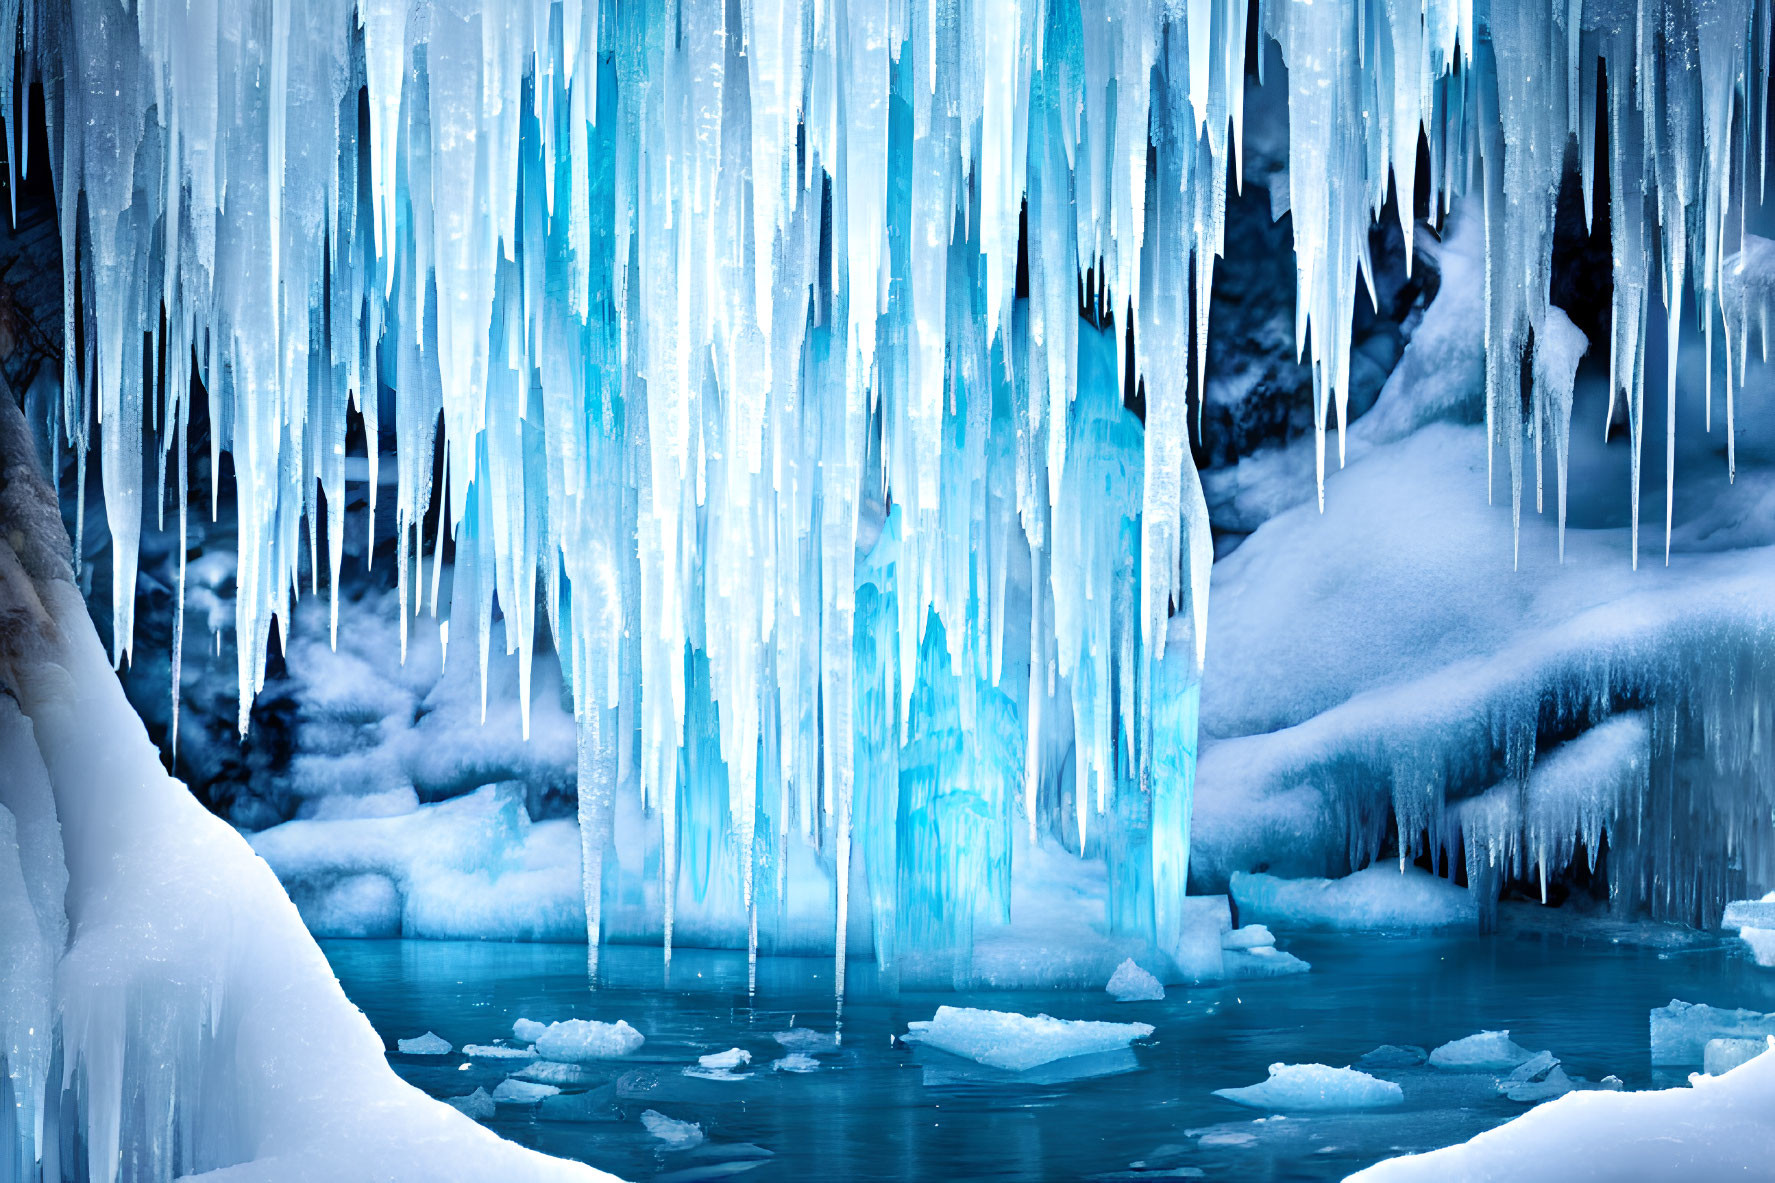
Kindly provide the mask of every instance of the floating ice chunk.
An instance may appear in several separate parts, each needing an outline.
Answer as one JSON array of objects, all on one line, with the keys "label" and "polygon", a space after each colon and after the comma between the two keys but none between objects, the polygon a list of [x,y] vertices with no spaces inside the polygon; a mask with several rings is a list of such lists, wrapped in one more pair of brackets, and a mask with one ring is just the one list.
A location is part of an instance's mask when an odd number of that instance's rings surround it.
[{"label": "floating ice chunk", "polygon": [[1348,930],[1478,928],[1479,900],[1474,893],[1413,866],[1401,871],[1395,864],[1379,864],[1341,879],[1284,879],[1265,874],[1232,873],[1230,891],[1241,915],[1278,927]]},{"label": "floating ice chunk", "polygon": [[1505,1087],[1537,1081],[1545,1078],[1560,1062],[1550,1051],[1542,1050],[1515,1067],[1500,1083]]},{"label": "floating ice chunk", "polygon": [[567,1085],[582,1084],[595,1078],[581,1064],[538,1059],[513,1074],[514,1078],[555,1085]]},{"label": "floating ice chunk", "polygon": [[1718,1038],[1763,1038],[1775,1034],[1775,1013],[1766,1014],[1744,1009],[1731,1010],[1673,1000],[1668,1006],[1650,1011],[1651,1060],[1654,1066],[1690,1065],[1703,1063],[1707,1041]]},{"label": "floating ice chunk", "polygon": [[549,1024],[539,1022],[520,1017],[513,1024],[514,1037],[520,1041],[529,1044],[533,1044],[549,1029]]},{"label": "floating ice chunk", "polygon": [[1500,1089],[1509,1100],[1521,1103],[1536,1104],[1565,1095],[1576,1087],[1557,1062],[1541,1079],[1512,1084]]},{"label": "floating ice chunk", "polygon": [[496,1102],[514,1104],[536,1104],[545,1098],[557,1095],[561,1090],[553,1085],[508,1078],[495,1087],[490,1098]]},{"label": "floating ice chunk", "polygon": [[1245,950],[1273,946],[1276,940],[1269,928],[1263,924],[1249,924],[1222,934],[1222,947],[1226,950]]},{"label": "floating ice chunk", "polygon": [[702,1068],[728,1070],[750,1064],[752,1056],[749,1051],[735,1047],[722,1052],[700,1056],[698,1063]]},{"label": "floating ice chunk", "polygon": [[805,1053],[811,1055],[837,1054],[839,1048],[839,1038],[837,1034],[817,1031],[812,1029],[797,1027],[772,1034],[775,1041],[787,1051]]},{"label": "floating ice chunk", "polygon": [[514,1047],[503,1045],[468,1044],[462,1048],[462,1054],[471,1058],[486,1059],[516,1059],[533,1060],[537,1058],[537,1052],[531,1047]]},{"label": "floating ice chunk", "polygon": [[802,1073],[815,1071],[820,1068],[820,1064],[813,1056],[800,1052],[793,1052],[773,1062],[771,1066],[773,1070]]},{"label": "floating ice chunk", "polygon": [[592,1020],[573,1019],[551,1024],[535,1038],[536,1051],[545,1059],[566,1062],[582,1062],[623,1057],[633,1053],[644,1044],[644,1036],[624,1020],[608,1023]]},{"label": "floating ice chunk", "polygon": [[447,1103],[466,1115],[477,1120],[484,1120],[493,1117],[497,1106],[485,1088],[476,1088],[471,1094],[446,1099]]},{"label": "floating ice chunk", "polygon": [[1770,1049],[1767,1039],[1729,1038],[1711,1038],[1705,1046],[1703,1056],[1704,1072],[1710,1076],[1720,1076]]},{"label": "floating ice chunk", "polygon": [[1428,1055],[1424,1048],[1413,1045],[1382,1045],[1358,1058],[1354,1065],[1361,1068],[1390,1069],[1414,1067],[1424,1064]]},{"label": "floating ice chunk", "polygon": [[426,1055],[447,1055],[452,1051],[453,1045],[432,1032],[428,1031],[421,1036],[409,1039],[401,1039],[397,1041],[398,1050],[403,1054]]},{"label": "floating ice chunk", "polygon": [[1310,964],[1290,953],[1268,946],[1258,946],[1250,948],[1225,950],[1223,962],[1227,978],[1242,979],[1273,977],[1308,972],[1311,968]]},{"label": "floating ice chunk", "polygon": [[1739,936],[1748,946],[1757,964],[1766,968],[1775,966],[1775,928],[1745,926],[1739,930]]},{"label": "floating ice chunk", "polygon": [[1748,927],[1767,929],[1775,929],[1775,891],[1756,900],[1741,900],[1728,903],[1722,916],[1721,927],[1726,930],[1742,930]]},{"label": "floating ice chunk", "polygon": [[1341,1068],[1318,1064],[1277,1064],[1270,1065],[1268,1080],[1255,1085],[1214,1090],[1216,1095],[1249,1108],[1297,1111],[1331,1111],[1382,1108],[1402,1104],[1404,1097],[1400,1086],[1352,1068]]},{"label": "floating ice chunk", "polygon": [[1198,1139],[1198,1148],[1229,1147],[1247,1147],[1255,1144],[1257,1140],[1256,1135],[1245,1131],[1215,1129],[1202,1134]]},{"label": "floating ice chunk", "polygon": [[642,1116],[643,1123],[650,1134],[666,1144],[667,1149],[682,1150],[697,1146],[704,1141],[704,1132],[699,1124],[673,1119],[651,1109],[644,1112]]},{"label": "floating ice chunk", "polygon": [[1514,1044],[1506,1030],[1481,1032],[1443,1044],[1430,1053],[1428,1061],[1431,1066],[1444,1070],[1473,1072],[1510,1070],[1530,1060],[1537,1054]]},{"label": "floating ice chunk", "polygon": [[1164,987],[1158,979],[1130,958],[1120,964],[1110,978],[1105,988],[1117,1001],[1122,1002],[1162,1000],[1165,996]]},{"label": "floating ice chunk", "polygon": [[1019,1013],[940,1006],[932,1020],[910,1022],[906,1041],[924,1044],[987,1066],[1013,1072],[1021,1072],[1064,1058],[1119,1049],[1153,1032],[1149,1024],[1056,1019],[1045,1014],[1031,1017]]}]

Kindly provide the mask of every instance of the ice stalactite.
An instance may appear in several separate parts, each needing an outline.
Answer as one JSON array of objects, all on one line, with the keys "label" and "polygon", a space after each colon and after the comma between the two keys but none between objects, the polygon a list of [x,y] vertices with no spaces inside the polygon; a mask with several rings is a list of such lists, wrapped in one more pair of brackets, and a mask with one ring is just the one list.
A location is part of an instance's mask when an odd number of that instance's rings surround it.
[{"label": "ice stalactite", "polygon": [[[63,425],[82,458],[95,411],[115,546],[115,661],[127,659],[144,434],[187,421],[187,359],[207,386],[213,461],[231,452],[241,508],[236,629],[242,724],[307,562],[318,586],[322,529],[336,596],[348,432],[394,415],[398,581],[405,621],[439,600],[445,550],[457,652],[485,667],[495,611],[525,675],[542,628],[563,655],[582,732],[581,795],[587,894],[597,893],[611,801],[637,796],[658,820],[667,952],[686,849],[736,843],[750,925],[788,889],[786,845],[811,843],[833,870],[840,961],[853,880],[866,886],[877,950],[966,949],[971,910],[1003,904],[1013,823],[1112,861],[1111,920],[1150,932],[1182,891],[1211,540],[1188,440],[1229,183],[1238,184],[1250,7],[1241,0],[974,0],[958,5],[682,0],[673,3],[278,0],[43,0],[23,6],[25,82],[43,83],[63,229],[69,334]],[[1287,63],[1299,343],[1315,365],[1321,483],[1327,425],[1347,419],[1350,328],[1373,221],[1394,200],[1409,249],[1419,188],[1434,218],[1470,189],[1485,211],[1489,423],[1507,453],[1519,513],[1524,436],[1550,436],[1563,474],[1574,345],[1548,300],[1553,210],[1574,147],[1588,203],[1604,137],[1615,266],[1611,383],[1629,405],[1637,505],[1647,324],[1660,303],[1675,327],[1686,287],[1738,357],[1747,336],[1745,197],[1761,174],[1770,15],[1768,0],[1591,0],[1552,7],[1481,0],[1264,0],[1254,14]],[[1523,416],[1520,361],[1532,349],[1536,379]]]}]

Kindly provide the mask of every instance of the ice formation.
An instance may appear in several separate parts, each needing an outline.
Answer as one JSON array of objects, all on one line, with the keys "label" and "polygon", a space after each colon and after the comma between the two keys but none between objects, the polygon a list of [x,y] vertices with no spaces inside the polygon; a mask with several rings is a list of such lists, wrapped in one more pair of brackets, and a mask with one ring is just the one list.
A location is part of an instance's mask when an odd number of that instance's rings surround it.
[{"label": "ice formation", "polygon": [[905,1041],[927,1045],[1005,1072],[1024,1072],[1060,1059],[1122,1049],[1154,1032],[1150,1024],[1057,1019],[1046,1015],[1029,1016],[1018,1013],[946,1006],[940,1006],[931,1020],[910,1022]]},{"label": "ice formation", "polygon": [[1270,1065],[1268,1080],[1255,1085],[1214,1090],[1215,1094],[1242,1106],[1268,1110],[1308,1112],[1375,1109],[1403,1104],[1403,1091],[1399,1085],[1349,1067],[1340,1068],[1319,1064],[1276,1064]]},{"label": "ice formation", "polygon": [[1348,929],[1477,929],[1480,912],[1478,894],[1414,867],[1378,865],[1337,880],[1310,879],[1288,880],[1265,874],[1235,873],[1231,878],[1231,893],[1242,917],[1282,927]]},{"label": "ice formation", "polygon": [[[812,841],[835,867],[839,977],[854,864],[885,963],[904,949],[967,948],[972,913],[1007,909],[1006,831],[1040,827],[1109,855],[1114,923],[1163,932],[1183,893],[1211,538],[1188,442],[1228,183],[1239,185],[1249,7],[1243,0],[937,6],[773,0],[758,4],[328,0],[311,4],[57,0],[23,6],[23,72],[0,77],[11,128],[16,86],[42,81],[62,226],[67,337],[61,431],[84,463],[95,419],[113,538],[114,660],[128,658],[145,463],[183,493],[192,414],[208,414],[213,469],[230,452],[241,505],[235,622],[242,720],[299,585],[338,587],[349,431],[393,417],[402,620],[441,608],[443,558],[456,646],[485,667],[495,605],[525,674],[542,628],[562,653],[577,715],[586,923],[596,959],[601,872],[614,796],[635,793],[659,818],[667,952],[681,847],[717,831],[741,849],[745,909],[779,900],[786,845]],[[1356,288],[1374,285],[1367,232],[1393,195],[1409,252],[1419,189],[1434,216],[1469,189],[1483,200],[1488,441],[1503,446],[1519,512],[1527,444],[1551,441],[1563,491],[1573,368],[1587,344],[1549,303],[1553,213],[1568,152],[1575,146],[1587,215],[1606,203],[1614,255],[1610,388],[1630,418],[1637,510],[1648,340],[1663,308],[1669,387],[1686,308],[1725,353],[1727,433],[1751,338],[1766,324],[1771,253],[1741,217],[1761,167],[1769,17],[1757,0],[1645,4],[1266,3],[1254,13],[1288,65],[1290,145],[1285,187],[1298,267],[1297,344],[1312,354],[1321,487],[1327,425],[1346,419]]]}]

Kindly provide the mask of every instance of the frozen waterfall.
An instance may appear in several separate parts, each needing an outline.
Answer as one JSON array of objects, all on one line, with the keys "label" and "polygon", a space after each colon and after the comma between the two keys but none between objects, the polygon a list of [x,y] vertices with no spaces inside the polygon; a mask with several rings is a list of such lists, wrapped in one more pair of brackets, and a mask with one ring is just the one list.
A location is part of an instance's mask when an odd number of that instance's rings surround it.
[{"label": "frozen waterfall", "polygon": [[1351,319],[1360,284],[1374,285],[1368,228],[1392,205],[1410,248],[1419,204],[1435,220],[1464,192],[1484,211],[1487,422],[1520,514],[1526,446],[1552,441],[1562,521],[1573,368],[1587,343],[1549,303],[1554,203],[1574,152],[1588,213],[1606,202],[1614,255],[1609,382],[1630,412],[1636,532],[1647,342],[1655,309],[1666,308],[1670,386],[1685,311],[1738,376],[1754,340],[1767,348],[1769,250],[1744,230],[1745,200],[1762,186],[1771,13],[1769,0],[1339,0],[975,0],[971,2],[319,0],[30,0],[0,8],[0,61],[21,34],[23,75],[0,77],[14,141],[24,84],[41,81],[51,130],[49,161],[59,192],[68,328],[60,432],[84,458],[95,418],[114,538],[115,661],[130,657],[135,541],[154,481],[183,491],[194,370],[205,389],[213,460],[232,454],[240,513],[237,613],[241,723],[300,588],[339,584],[348,433],[393,414],[402,632],[422,619],[485,671],[496,608],[528,689],[532,648],[544,628],[563,658],[579,728],[578,800],[592,965],[613,810],[637,797],[659,821],[667,956],[682,843],[731,843],[755,946],[758,908],[782,906],[791,844],[813,845],[834,869],[840,980],[852,883],[865,887],[878,950],[968,951],[973,918],[1009,910],[1013,831],[1021,826],[1107,858],[1112,924],[1162,943],[1182,912],[1212,538],[1190,447],[1228,184],[1239,185],[1248,18],[1279,45],[1288,69],[1289,169],[1268,182],[1292,213],[1299,283],[1297,343],[1314,362],[1320,488],[1329,423],[1346,419]]}]

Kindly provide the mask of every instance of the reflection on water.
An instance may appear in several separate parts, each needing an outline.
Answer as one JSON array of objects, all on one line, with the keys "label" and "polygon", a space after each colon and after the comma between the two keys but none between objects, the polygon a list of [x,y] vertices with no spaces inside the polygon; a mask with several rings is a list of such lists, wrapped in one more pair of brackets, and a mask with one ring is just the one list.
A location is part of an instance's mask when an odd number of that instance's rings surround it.
[{"label": "reflection on water", "polygon": [[[628,1179],[682,1182],[742,1176],[747,1180],[1116,1179],[1335,1179],[1382,1157],[1459,1141],[1524,1111],[1496,1094],[1490,1077],[1442,1075],[1426,1068],[1376,1072],[1403,1085],[1405,1105],[1384,1111],[1268,1119],[1211,1095],[1213,1089],[1260,1082],[1273,1061],[1345,1064],[1382,1043],[1432,1045],[1482,1029],[1508,1028],[1521,1046],[1552,1049],[1573,1077],[1621,1076],[1629,1089],[1682,1083],[1687,1073],[1649,1067],[1648,1011],[1674,998],[1775,1010],[1775,976],[1712,941],[1669,949],[1523,933],[1481,937],[1298,936],[1283,942],[1314,965],[1310,975],[1172,991],[1163,1002],[1117,1004],[1101,993],[890,994],[863,963],[850,967],[838,1054],[818,1057],[814,1071],[772,1070],[787,1053],[771,1036],[792,1026],[835,1029],[829,961],[773,957],[759,962],[757,995],[748,1001],[744,954],[678,950],[667,981],[657,949],[611,947],[603,952],[604,985],[594,994],[585,989],[583,946],[399,941],[330,941],[323,946],[347,992],[389,1042],[433,1030],[457,1046],[510,1038],[513,1019],[625,1018],[648,1037],[634,1056],[599,1066],[541,1106],[501,1105],[486,1125],[526,1145],[586,1161]],[[892,1040],[943,1003],[1154,1025],[1155,1036],[1130,1050],[1054,1063],[1021,1078]],[[523,1063],[391,1055],[398,1072],[436,1097],[494,1088]],[[640,1120],[646,1110],[702,1126],[704,1142],[671,1151]],[[734,1047],[750,1051],[753,1061],[732,1079],[685,1076],[699,1056]]]}]

